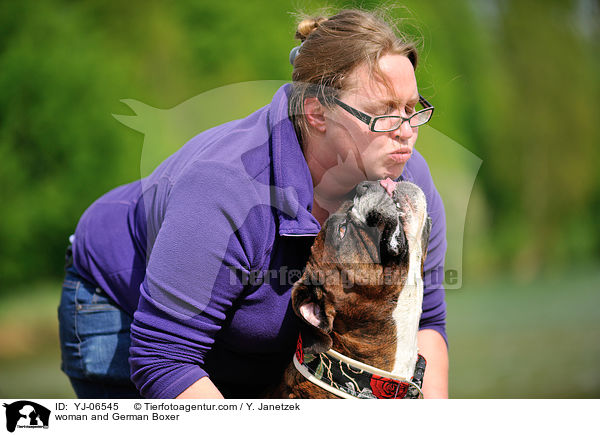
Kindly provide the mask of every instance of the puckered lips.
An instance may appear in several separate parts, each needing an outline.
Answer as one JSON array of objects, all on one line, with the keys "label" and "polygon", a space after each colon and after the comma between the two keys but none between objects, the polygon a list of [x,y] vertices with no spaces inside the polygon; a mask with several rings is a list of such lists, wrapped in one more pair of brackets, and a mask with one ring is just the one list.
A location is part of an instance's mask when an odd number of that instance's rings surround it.
[{"label": "puckered lips", "polygon": [[397,163],[406,163],[410,158],[412,154],[412,150],[408,147],[404,147],[406,148],[401,148],[397,150],[396,150],[389,154],[390,159],[391,159]]}]

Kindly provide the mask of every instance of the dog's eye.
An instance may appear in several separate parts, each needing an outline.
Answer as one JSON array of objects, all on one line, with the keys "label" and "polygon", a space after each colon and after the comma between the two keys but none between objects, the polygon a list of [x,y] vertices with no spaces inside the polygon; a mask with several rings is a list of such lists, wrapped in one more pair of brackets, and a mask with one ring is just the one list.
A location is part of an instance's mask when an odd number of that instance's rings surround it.
[{"label": "dog's eye", "polygon": [[338,225],[338,230],[340,238],[344,238],[346,231],[347,224],[346,226],[346,221],[344,221]]}]

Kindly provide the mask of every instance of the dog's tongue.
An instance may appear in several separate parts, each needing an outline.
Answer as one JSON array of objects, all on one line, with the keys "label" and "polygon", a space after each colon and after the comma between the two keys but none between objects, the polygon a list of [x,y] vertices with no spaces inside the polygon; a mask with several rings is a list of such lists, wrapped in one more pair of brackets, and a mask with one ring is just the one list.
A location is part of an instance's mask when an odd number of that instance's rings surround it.
[{"label": "dog's tongue", "polygon": [[389,195],[391,198],[396,187],[397,183],[392,180],[389,177],[384,180],[380,180],[380,183],[384,188]]}]

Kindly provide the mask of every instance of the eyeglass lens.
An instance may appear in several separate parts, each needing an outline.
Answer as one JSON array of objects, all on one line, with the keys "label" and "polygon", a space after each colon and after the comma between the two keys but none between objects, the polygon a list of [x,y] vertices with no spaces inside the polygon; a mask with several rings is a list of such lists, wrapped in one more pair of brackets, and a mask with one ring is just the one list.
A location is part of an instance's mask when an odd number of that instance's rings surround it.
[{"label": "eyeglass lens", "polygon": [[[402,119],[398,117],[383,117],[377,119],[374,126],[374,130],[395,130],[401,125]],[[432,110],[425,110],[418,112],[410,118],[410,127],[416,127],[422,125],[428,122],[432,114]]]}]

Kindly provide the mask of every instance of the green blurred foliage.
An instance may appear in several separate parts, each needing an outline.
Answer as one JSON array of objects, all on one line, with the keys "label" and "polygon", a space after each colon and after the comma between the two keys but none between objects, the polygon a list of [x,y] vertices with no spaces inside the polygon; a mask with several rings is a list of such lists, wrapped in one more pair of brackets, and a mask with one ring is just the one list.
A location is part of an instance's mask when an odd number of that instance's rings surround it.
[{"label": "green blurred foliage", "polygon": [[[310,11],[325,4],[321,2],[219,1],[143,2],[40,0],[27,2],[3,1],[0,6],[0,201],[3,207],[0,229],[0,294],[10,285],[47,277],[60,278],[64,247],[82,212],[94,199],[112,187],[139,178],[142,135],[116,121],[110,114],[132,114],[119,100],[131,98],[160,109],[169,108],[218,86],[254,80],[289,80],[291,72],[287,54],[294,45],[294,10]],[[600,180],[596,166],[600,156],[599,0],[542,1],[490,0],[425,1],[409,0],[401,8],[386,4],[392,15],[406,18],[401,25],[422,41],[421,60],[417,72],[421,92],[436,104],[436,116],[431,125],[483,159],[468,217],[465,236],[473,242],[466,254],[468,274],[516,273],[527,278],[557,267],[567,268],[582,261],[598,261],[600,254],[600,232],[595,218],[600,214]],[[334,6],[378,6],[378,2],[329,2]]]}]

